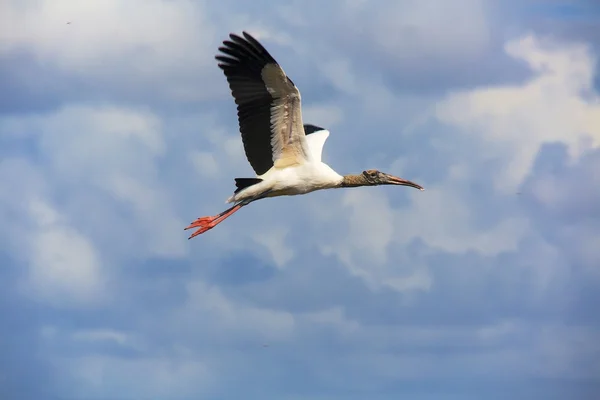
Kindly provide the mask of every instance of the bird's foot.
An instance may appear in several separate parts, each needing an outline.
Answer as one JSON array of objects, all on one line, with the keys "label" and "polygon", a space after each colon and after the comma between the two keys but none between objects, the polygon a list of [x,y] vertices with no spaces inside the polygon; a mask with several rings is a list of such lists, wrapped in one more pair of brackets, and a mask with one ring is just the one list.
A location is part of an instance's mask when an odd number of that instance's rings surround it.
[{"label": "bird's foot", "polygon": [[219,223],[218,219],[222,216],[217,215],[215,216],[201,217],[197,219],[184,229],[185,230],[196,228],[199,228],[187,239],[192,239],[192,238],[205,232],[213,228]]},{"label": "bird's foot", "polygon": [[190,239],[209,230],[213,228],[217,225],[222,222],[236,212],[247,203],[240,203],[226,210],[221,213],[214,216],[201,217],[197,219],[188,226],[184,230],[195,228],[199,228],[187,239]]}]

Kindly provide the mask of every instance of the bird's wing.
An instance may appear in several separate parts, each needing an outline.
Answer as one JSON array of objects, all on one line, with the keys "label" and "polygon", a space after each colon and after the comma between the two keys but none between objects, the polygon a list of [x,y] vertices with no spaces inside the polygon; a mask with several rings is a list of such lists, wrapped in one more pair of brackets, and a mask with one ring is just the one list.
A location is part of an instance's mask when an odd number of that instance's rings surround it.
[{"label": "bird's wing", "polygon": [[300,92],[276,61],[259,42],[247,33],[243,31],[243,38],[234,34],[230,34],[230,40],[225,40],[219,50],[223,54],[215,57],[219,62],[219,66],[224,72],[237,105],[239,126],[247,159],[258,176],[262,175],[272,167],[282,168],[304,162],[310,159],[310,152],[305,137],[302,120]]},{"label": "bird's wing", "polygon": [[323,128],[314,125],[308,124],[304,124],[304,130],[305,134],[308,145],[313,161],[320,162],[322,158],[322,151],[325,143],[330,133],[329,131]]}]

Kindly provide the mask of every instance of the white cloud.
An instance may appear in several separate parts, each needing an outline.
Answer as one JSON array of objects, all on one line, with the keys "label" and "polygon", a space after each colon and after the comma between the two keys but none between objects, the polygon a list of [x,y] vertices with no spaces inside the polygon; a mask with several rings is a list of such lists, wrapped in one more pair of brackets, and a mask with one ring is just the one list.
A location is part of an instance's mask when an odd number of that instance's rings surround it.
[{"label": "white cloud", "polygon": [[[0,53],[22,49],[33,50],[38,57],[56,62],[63,67],[79,71],[92,69],[99,70],[106,66],[107,59],[115,60],[127,56],[127,62],[132,62],[141,75],[149,69],[160,68],[176,62],[185,54],[187,62],[194,61],[202,64],[205,58],[184,53],[192,45],[199,45],[200,48],[211,42],[211,32],[205,25],[200,32],[196,27],[203,25],[205,18],[200,4],[185,1],[135,0],[126,3],[116,0],[95,0],[83,2],[69,0],[17,1],[4,2],[2,7]],[[137,59],[131,58],[134,53]]]},{"label": "white cloud", "polygon": [[[36,142],[39,150],[39,165],[28,164],[30,174],[22,177],[26,198],[41,196],[41,201],[47,203],[46,198],[68,192],[61,205],[51,207],[69,224],[54,233],[39,233],[41,241],[37,245],[39,251],[46,251],[37,262],[56,260],[60,253],[51,256],[49,244],[68,246],[68,240],[75,240],[83,249],[72,260],[88,265],[90,271],[98,269],[96,251],[88,240],[98,244],[101,249],[110,249],[108,261],[114,262],[117,255],[136,258],[143,255],[182,256],[187,250],[181,236],[184,223],[177,215],[172,203],[174,199],[169,191],[170,184],[156,165],[167,151],[160,119],[149,112],[105,106],[68,106],[48,115],[12,117],[7,125],[0,123],[3,134],[9,128],[11,134]],[[39,189],[32,182],[44,182]],[[19,209],[22,215],[28,215],[28,210]],[[51,214],[45,213],[43,219],[53,218]],[[124,215],[119,209],[128,210]],[[83,265],[78,271],[85,271]],[[73,274],[72,279],[79,275]]]},{"label": "white cloud", "polygon": [[428,188],[425,192],[410,193],[411,204],[410,208],[400,210],[395,217],[395,224],[404,228],[397,231],[397,240],[401,243],[406,245],[414,238],[421,238],[431,247],[453,253],[463,253],[469,251],[477,251],[483,254],[491,256],[507,251],[515,251],[521,239],[530,232],[529,221],[521,217],[510,217],[503,220],[491,228],[477,228],[475,218],[471,213],[467,198],[460,195],[459,190],[450,183],[442,186]]},{"label": "white cloud", "polygon": [[362,277],[373,290],[385,285],[401,292],[429,291],[434,283],[434,278],[426,265],[416,264],[406,255],[405,250],[418,237],[432,249],[453,253],[464,253],[474,251],[487,256],[494,256],[504,252],[517,251],[521,240],[532,233],[528,219],[518,217],[507,218],[490,227],[479,227],[476,220],[470,212],[468,203],[452,185],[428,188],[423,192],[406,188],[410,203],[405,207],[392,207],[385,195],[372,189],[350,191],[344,195],[344,210],[333,214],[335,218],[344,219],[343,228],[333,237],[323,238],[322,251],[326,254],[334,254],[356,275]]},{"label": "white cloud", "polygon": [[267,231],[263,231],[258,235],[253,235],[253,240],[267,248],[277,267],[282,268],[291,260],[292,260],[295,254],[294,250],[286,244],[286,238],[289,230],[286,228],[280,227],[276,227]]},{"label": "white cloud", "polygon": [[321,72],[337,90],[347,95],[353,95],[355,96],[362,92],[360,90],[360,85],[364,85],[364,82],[358,80],[354,71],[351,65],[351,60],[344,58],[332,58],[324,60],[318,66]]},{"label": "white cloud", "polygon": [[479,150],[474,156],[480,159],[502,160],[506,166],[498,175],[493,177],[497,189],[504,193],[514,192],[528,173],[541,144],[554,141],[562,142],[568,146],[570,156],[574,159],[580,156],[585,149],[596,148],[600,145],[600,108],[598,94],[594,91],[593,73],[596,61],[587,47],[579,44],[558,44],[543,40],[531,35],[507,43],[505,48],[508,55],[529,65],[534,75],[530,80],[520,85],[486,87],[452,94],[438,104],[436,115],[441,122],[458,127],[463,132],[474,136]]},{"label": "white cloud", "polygon": [[488,2],[480,0],[458,0],[451,3],[440,0],[410,0],[387,2],[384,6],[375,8],[367,1],[347,0],[340,4],[339,17],[345,22],[353,25],[353,30],[343,33],[350,36],[358,35],[378,51],[392,59],[416,66],[424,61],[431,62],[443,59],[448,63],[462,62],[482,52],[490,43],[491,35],[488,17]]},{"label": "white cloud", "polygon": [[[0,5],[0,56],[31,55],[38,62],[75,78],[79,77],[89,87],[98,88],[105,86],[114,91],[121,91],[125,85],[129,88],[128,95],[143,92],[169,100],[195,101],[215,97],[215,86],[200,81],[201,77],[218,73],[213,58],[206,55],[214,53],[216,40],[214,29],[215,23],[206,12],[202,1],[176,0],[172,1],[154,0],[134,0],[125,2],[118,0],[89,0],[84,2],[72,0],[49,0],[3,1]],[[38,77],[29,77],[30,82]]]},{"label": "white cloud", "polygon": [[213,154],[208,152],[198,151],[192,151],[190,155],[190,160],[193,165],[198,173],[202,176],[207,178],[216,177],[219,173],[219,167],[215,158]]},{"label": "white cloud", "polygon": [[[437,103],[434,114],[438,121],[455,126],[460,134],[473,135],[472,147],[465,153],[471,156],[448,167],[448,181],[434,185],[426,185],[426,192],[409,192],[410,207],[393,210],[385,199],[368,192],[352,192],[344,195],[345,200],[352,208],[348,231],[340,233],[337,245],[325,246],[325,250],[336,253],[352,271],[373,282],[393,282],[401,272],[386,265],[390,262],[387,255],[392,243],[407,246],[416,238],[422,239],[430,247],[453,253],[476,251],[487,256],[517,251],[522,240],[536,235],[529,219],[517,211],[491,226],[481,227],[472,213],[469,195],[461,192],[477,174],[478,165],[491,159],[505,162],[507,166],[491,179],[500,193],[513,195],[529,173],[540,146],[545,142],[560,141],[568,145],[573,158],[579,157],[585,149],[600,145],[600,108],[597,104],[598,97],[593,87],[593,74],[595,61],[587,47],[577,44],[557,44],[529,36],[506,43],[506,51],[510,56],[527,62],[535,75],[523,84],[477,88],[451,94]],[[566,201],[571,191],[551,189],[556,185],[551,181],[544,186],[546,195],[554,198],[555,202]],[[417,286],[428,287],[433,283],[422,270],[416,269],[423,278]],[[419,115],[420,123],[411,127],[412,134],[418,134],[425,128]],[[354,73],[336,75],[345,81],[344,86],[353,80]],[[385,265],[386,273],[377,272],[377,265]],[[439,150],[449,152],[453,151],[450,144]],[[404,166],[403,160],[395,160],[394,166]],[[534,191],[541,193],[540,182]]]},{"label": "white cloud", "polygon": [[[452,253],[476,252],[491,257],[501,253],[518,251],[524,238],[537,238],[537,233],[528,218],[518,211],[500,220],[493,226],[479,226],[471,210],[471,198],[463,190],[476,175],[477,165],[494,156],[510,165],[493,178],[499,191],[513,195],[517,187],[530,172],[531,165],[542,143],[555,140],[562,141],[570,147],[572,156],[577,158],[587,146],[597,146],[600,138],[600,108],[596,105],[597,97],[593,89],[593,60],[586,48],[579,45],[543,45],[532,36],[507,44],[507,51],[528,61],[537,75],[521,85],[478,88],[450,95],[438,103],[436,116],[443,122],[455,125],[461,132],[477,136],[468,152],[472,158],[462,160],[449,167],[446,182],[426,186],[426,192],[408,191],[409,207],[392,208],[386,198],[373,192],[361,191],[344,194],[345,205],[350,207],[347,215],[337,217],[349,218],[348,230],[340,233],[335,244],[324,245],[324,252],[336,254],[350,269],[375,287],[387,285],[403,291],[408,288],[427,290],[434,284],[433,278],[424,266],[409,265],[406,260],[390,259],[390,248],[406,247],[416,238],[423,240],[430,248]],[[554,263],[543,263],[540,259],[527,265],[538,278],[535,290],[536,295],[543,293],[568,272]],[[543,184],[540,180],[533,189],[538,198],[545,197],[557,207],[572,198],[573,190],[555,189],[556,183],[551,180]],[[535,239],[537,249],[548,255],[547,260],[556,259],[556,251],[541,239]],[[582,252],[593,259],[592,242],[581,243]],[[399,170],[406,164],[399,158],[391,170]],[[412,129],[417,135],[424,127],[420,124]]]},{"label": "white cloud", "polygon": [[[369,260],[372,264],[385,264],[387,260],[385,256],[385,250],[392,240],[394,231],[393,216],[393,212],[386,197],[364,190],[355,190],[344,194],[343,199],[343,205],[352,209],[352,215],[349,221],[349,229],[348,234],[344,239],[344,243],[353,251],[364,254],[363,261]],[[344,256],[346,262],[350,263],[352,258],[349,253]]]},{"label": "white cloud", "polygon": [[331,104],[318,104],[310,103],[302,106],[302,114],[303,122],[317,125],[329,130],[341,121],[342,121],[344,115],[343,110],[341,107]]},{"label": "white cloud", "polygon": [[[171,203],[171,196],[156,164],[166,151],[160,119],[149,112],[108,107],[83,107],[67,107],[47,118],[39,119],[39,130],[43,132],[40,138],[40,145],[49,166],[45,169],[59,179],[59,183],[71,185],[76,192],[83,191],[86,186],[100,191],[115,201],[131,208],[129,224],[121,224],[119,237],[130,236],[125,242],[135,243],[149,254],[179,256],[185,253],[184,245],[173,233],[181,230],[183,223],[174,213]],[[87,224],[93,215],[77,215],[79,224]],[[109,230],[117,230],[116,225]]]},{"label": "white cloud", "polygon": [[25,280],[20,283],[20,289],[28,297],[59,306],[70,307],[93,305],[105,299],[104,292],[107,275],[102,269],[102,261],[97,249],[89,237],[74,227],[70,218],[49,201],[50,188],[43,174],[27,161],[15,158],[8,158],[0,162],[0,223],[3,227],[3,248],[26,267]]},{"label": "white cloud", "polygon": [[393,248],[399,244],[397,236],[405,232],[412,238],[414,233],[408,225],[397,216],[399,212],[391,207],[387,197],[370,189],[366,188],[362,190],[351,190],[344,194],[337,194],[343,198],[342,207],[321,208],[313,211],[315,220],[331,223],[338,227],[335,231],[310,236],[321,245],[321,251],[326,255],[333,254],[348,268],[351,273],[361,278],[373,290],[389,287],[400,292],[406,293],[429,290],[432,284],[432,277],[425,265],[414,265],[408,258],[399,259],[396,251],[392,257]]},{"label": "white cloud", "polygon": [[379,8],[372,29],[371,34],[376,44],[388,53],[399,59],[411,58],[415,56],[452,56],[452,58],[468,56],[481,51],[488,43],[490,34],[488,29],[485,8],[485,2],[480,0],[463,0],[448,2],[437,0],[410,0],[401,2],[394,2],[392,6]]},{"label": "white cloud", "polygon": [[27,241],[29,265],[29,284],[25,292],[33,297],[62,305],[74,304],[94,302],[104,295],[104,275],[101,271],[101,260],[93,244],[84,236],[71,227],[60,222],[61,216],[47,204],[34,201],[30,203],[30,215],[33,230]]},{"label": "white cloud", "polygon": [[428,291],[432,288],[433,282],[433,277],[426,266],[419,265],[407,276],[395,276],[385,279],[383,283],[399,292],[403,292],[405,293],[413,291]]}]

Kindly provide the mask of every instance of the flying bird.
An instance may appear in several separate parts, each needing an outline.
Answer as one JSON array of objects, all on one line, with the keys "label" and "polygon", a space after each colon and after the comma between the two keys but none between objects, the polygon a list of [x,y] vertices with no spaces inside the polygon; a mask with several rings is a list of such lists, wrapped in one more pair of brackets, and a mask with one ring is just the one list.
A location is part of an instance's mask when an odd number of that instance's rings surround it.
[{"label": "flying bird", "polygon": [[255,178],[235,178],[236,188],[233,194],[226,202],[235,204],[230,208],[214,216],[200,217],[190,224],[185,230],[196,228],[189,239],[210,230],[243,207],[255,201],[270,197],[300,195],[323,189],[386,185],[407,186],[423,190],[421,186],[413,182],[372,169],[355,175],[340,175],[321,160],[323,146],[330,133],[327,129],[315,125],[303,123],[300,91],[269,52],[250,34],[243,32],[242,37],[232,33],[219,49],[221,54],[215,56],[219,67],[223,71],[236,104],[239,127],[246,157],[256,174]]}]

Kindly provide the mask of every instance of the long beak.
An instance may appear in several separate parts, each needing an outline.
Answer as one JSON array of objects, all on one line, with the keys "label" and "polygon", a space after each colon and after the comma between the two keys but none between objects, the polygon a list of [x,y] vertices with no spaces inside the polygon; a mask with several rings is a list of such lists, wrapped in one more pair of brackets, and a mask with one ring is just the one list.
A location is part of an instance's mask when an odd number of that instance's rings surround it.
[{"label": "long beak", "polygon": [[407,180],[397,177],[391,175],[387,175],[387,184],[396,185],[408,186],[413,187],[422,191],[425,189],[421,186],[411,181]]}]

